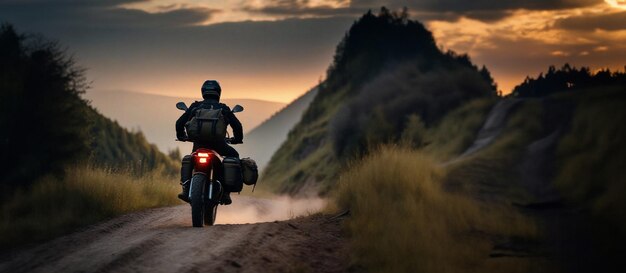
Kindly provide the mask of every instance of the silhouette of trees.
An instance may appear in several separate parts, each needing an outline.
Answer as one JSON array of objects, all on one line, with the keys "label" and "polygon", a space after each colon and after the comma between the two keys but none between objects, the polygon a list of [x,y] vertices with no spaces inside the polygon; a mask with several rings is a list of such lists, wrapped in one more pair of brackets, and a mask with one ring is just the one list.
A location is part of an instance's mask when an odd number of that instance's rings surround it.
[{"label": "silhouette of trees", "polygon": [[98,113],[81,96],[87,88],[83,70],[55,43],[36,36],[19,35],[11,25],[3,24],[0,28],[0,184],[3,195],[18,187],[31,185],[38,177],[48,174],[60,175],[68,164],[84,162],[88,159],[94,164],[143,171],[163,166],[168,170],[175,171],[175,163],[153,145],[149,144],[141,133],[129,132],[114,122]]},{"label": "silhouette of trees", "polygon": [[513,96],[524,97],[538,97],[545,96],[560,92],[564,92],[580,90],[602,86],[617,85],[626,86],[626,66],[624,72],[612,72],[608,69],[603,69],[594,73],[587,67],[576,68],[566,63],[559,70],[554,66],[550,66],[546,74],[541,73],[535,78],[527,77],[522,84],[516,86],[512,92]]},{"label": "silhouette of trees", "polygon": [[0,165],[0,179],[3,184],[11,188],[18,185],[26,184],[43,174],[60,172],[65,164],[88,156],[87,152],[89,139],[87,132],[88,121],[85,112],[86,102],[79,96],[87,89],[82,70],[76,66],[71,58],[53,42],[34,38],[28,39],[17,33],[11,25],[3,24],[0,28],[0,125],[2,132],[0,142],[0,150],[2,154]]}]

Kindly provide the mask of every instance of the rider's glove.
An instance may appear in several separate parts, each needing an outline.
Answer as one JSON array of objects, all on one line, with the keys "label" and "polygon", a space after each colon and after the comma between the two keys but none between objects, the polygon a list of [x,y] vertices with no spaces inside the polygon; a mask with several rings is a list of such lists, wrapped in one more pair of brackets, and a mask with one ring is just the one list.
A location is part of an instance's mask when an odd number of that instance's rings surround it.
[{"label": "rider's glove", "polygon": [[231,142],[231,144],[241,144],[243,143],[242,139],[233,139]]}]

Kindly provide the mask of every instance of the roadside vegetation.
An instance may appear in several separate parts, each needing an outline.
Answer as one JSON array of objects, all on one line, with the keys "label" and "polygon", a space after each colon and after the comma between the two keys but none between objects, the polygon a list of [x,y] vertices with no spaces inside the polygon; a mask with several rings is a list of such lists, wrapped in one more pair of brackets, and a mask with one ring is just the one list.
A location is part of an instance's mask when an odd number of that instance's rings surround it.
[{"label": "roadside vegetation", "polygon": [[594,88],[578,92],[562,98],[573,104],[576,110],[573,115],[569,132],[564,135],[557,148],[556,154],[558,159],[557,171],[553,182],[568,203],[578,208],[584,213],[579,226],[591,233],[592,245],[598,259],[607,260],[611,263],[622,261],[620,268],[624,266],[623,258],[624,250],[622,244],[626,239],[626,154],[626,129],[624,125],[626,121],[626,85],[602,88]]},{"label": "roadside vegetation", "polygon": [[623,195],[626,191],[626,156],[626,128],[622,125],[626,124],[626,112],[624,103],[626,99],[626,87],[609,90],[580,92],[573,98],[576,105],[576,110],[571,123],[571,130],[561,141],[557,151],[560,158],[560,169],[555,179],[555,183],[570,200],[584,203],[599,216],[621,222],[622,232],[626,235],[626,200]]},{"label": "roadside vegetation", "polygon": [[81,96],[89,88],[83,71],[57,42],[51,41],[36,35],[19,34],[11,24],[1,24],[0,29],[0,118],[0,208],[0,245],[3,249],[52,238],[88,224],[131,211],[152,207],[176,204],[177,180],[174,176],[179,170],[179,152],[173,150],[168,156],[148,142],[141,132],[132,132],[125,129],[116,122],[102,115]]},{"label": "roadside vegetation", "polygon": [[122,214],[148,208],[173,205],[181,203],[176,196],[180,189],[173,176],[165,176],[158,170],[137,177],[130,172],[116,172],[96,167],[89,167],[71,167],[66,170],[66,175],[62,178],[51,176],[44,177],[27,190],[19,190],[10,198],[5,200],[1,205],[0,216],[0,247],[4,249],[53,238],[78,228]]},{"label": "roadside vegetation", "polygon": [[524,262],[496,261],[487,259],[492,251],[492,238],[525,238],[532,239],[537,236],[537,228],[528,218],[506,207],[480,202],[459,193],[451,193],[444,190],[443,183],[447,174],[445,169],[430,156],[422,152],[398,146],[384,146],[354,165],[341,176],[337,205],[342,208],[350,208],[351,216],[347,223],[354,253],[354,263],[372,272],[527,272],[532,265]]},{"label": "roadside vegetation", "polygon": [[[488,113],[498,99],[475,99],[450,112],[437,123],[429,127],[419,116],[410,115],[400,141],[375,148],[363,158],[352,162],[340,176],[339,190],[333,205],[337,209],[350,209],[350,217],[346,222],[353,252],[353,266],[369,272],[554,272],[575,264],[597,267],[609,272],[622,262],[623,247],[619,243],[626,239],[626,203],[623,196],[626,191],[624,182],[626,163],[624,158],[626,133],[622,125],[626,120],[624,85],[616,81],[625,75],[621,72],[600,71],[609,77],[590,76],[592,88],[581,88],[553,82],[572,79],[564,71],[575,73],[590,70],[565,67],[560,70],[551,71],[541,84],[565,86],[562,90],[547,93],[532,99],[517,101],[496,139],[477,152],[459,157],[473,142]],[[535,179],[545,179],[545,189],[556,188],[557,195],[547,200],[530,192],[522,178],[524,169],[520,168],[530,144],[556,132],[562,132],[554,147],[545,151],[546,165]],[[545,211],[529,209],[534,204],[550,204],[556,202],[567,216],[571,231],[560,231],[562,238],[556,239],[542,216]],[[564,240],[577,249],[576,240],[588,241],[594,252],[579,262],[561,261],[561,255],[577,255],[578,250],[549,245],[556,240]],[[529,79],[517,90],[528,90],[523,86],[535,80]],[[593,78],[610,83],[603,86]]]},{"label": "roadside vegetation", "polygon": [[43,176],[51,174],[62,176],[67,167],[88,161],[94,165],[118,169],[130,169],[139,173],[159,168],[172,173],[177,172],[177,162],[159,151],[155,145],[148,143],[141,132],[131,132],[123,128],[116,122],[103,116],[81,97],[89,87],[83,70],[57,43],[34,35],[19,34],[12,25],[4,24],[0,28],[0,96],[0,127],[3,133],[0,143],[2,154],[0,158],[0,184],[2,195],[11,193],[15,189],[26,188]]}]

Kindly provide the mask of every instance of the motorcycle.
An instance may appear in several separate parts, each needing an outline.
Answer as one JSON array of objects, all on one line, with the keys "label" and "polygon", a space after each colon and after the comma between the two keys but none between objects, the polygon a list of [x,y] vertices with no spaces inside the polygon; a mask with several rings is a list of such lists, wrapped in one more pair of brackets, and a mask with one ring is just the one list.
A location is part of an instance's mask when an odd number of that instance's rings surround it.
[{"label": "motorcycle", "polygon": [[[215,175],[217,168],[223,168],[222,162],[218,153],[210,149],[200,148],[195,151],[191,154],[192,158],[193,166],[192,176],[190,184],[189,196],[192,215],[192,223],[193,227],[202,227],[202,224],[211,226],[215,223],[218,207],[222,198],[223,190],[222,184]],[[175,107],[180,110],[186,111],[188,108],[184,102],[178,102]],[[233,113],[243,112],[243,106],[236,105],[232,110]],[[233,138],[226,138],[226,142],[230,144]],[[178,140],[180,141],[189,142],[188,140]]]}]

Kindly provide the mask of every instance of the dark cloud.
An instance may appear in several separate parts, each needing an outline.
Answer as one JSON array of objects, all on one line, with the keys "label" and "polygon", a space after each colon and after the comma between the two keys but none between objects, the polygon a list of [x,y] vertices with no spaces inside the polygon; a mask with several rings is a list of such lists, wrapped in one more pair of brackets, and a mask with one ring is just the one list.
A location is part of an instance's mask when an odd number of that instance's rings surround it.
[{"label": "dark cloud", "polygon": [[559,20],[555,23],[555,27],[564,29],[573,30],[580,30],[591,31],[597,29],[612,31],[621,30],[626,30],[626,12],[617,12],[619,13],[606,14],[584,15],[567,17]]},{"label": "dark cloud", "polygon": [[118,5],[139,2],[138,0],[120,0],[106,1],[102,0],[92,1],[81,1],[75,0],[55,1],[28,0],[24,1],[0,2],[0,21],[18,22],[27,28],[34,27],[44,27],[44,33],[46,29],[57,30],[78,25],[95,28],[112,28],[119,27],[123,28],[144,27],[175,27],[192,25],[204,22],[210,19],[212,14],[220,11],[206,8],[185,7],[166,11],[151,13],[141,10],[123,8]]},{"label": "dark cloud", "polygon": [[287,17],[309,15],[315,16],[328,16],[351,15],[357,16],[366,12],[368,8],[356,7],[342,7],[338,8],[327,5],[321,5],[313,7],[308,7],[309,1],[307,0],[274,0],[263,6],[259,7],[255,7],[248,5],[243,7],[241,10],[253,13],[257,13],[270,15],[289,16]]},{"label": "dark cloud", "polygon": [[[63,45],[67,45],[80,64],[88,69],[88,76],[95,90],[127,89],[143,92],[174,92],[178,90],[190,90],[185,86],[176,85],[182,82],[196,83],[207,78],[223,79],[225,85],[240,85],[248,81],[256,81],[247,85],[256,85],[261,93],[276,94],[275,90],[303,82],[309,82],[312,86],[324,72],[332,59],[334,49],[354,20],[353,16],[310,19],[292,19],[276,21],[255,22],[251,21],[189,26],[189,23],[203,18],[188,19],[189,15],[180,10],[157,14],[119,8],[101,9],[63,9],[43,11],[30,9],[7,9],[0,4],[0,21],[8,20],[21,32],[41,33],[45,36],[60,40]],[[291,89],[293,93],[303,92],[308,86]]]},{"label": "dark cloud", "polygon": [[367,7],[374,8],[383,5],[393,8],[407,7],[419,11],[459,12],[495,11],[496,10],[516,10],[520,9],[535,10],[552,10],[565,9],[589,6],[601,3],[604,0],[501,0],[497,1],[491,0],[474,0],[470,1],[450,0],[383,0],[379,1],[367,0],[355,0],[350,2],[352,7]]},{"label": "dark cloud", "polygon": [[471,11],[462,13],[462,15],[468,18],[479,20],[485,22],[495,22],[503,19],[507,17],[512,14],[512,10],[484,10],[480,11]]},{"label": "dark cloud", "polygon": [[246,6],[242,9],[249,12],[261,13],[271,15],[293,16],[310,15],[324,16],[335,15],[359,15],[369,9],[376,10],[383,6],[393,9],[407,7],[413,12],[421,15],[421,18],[432,19],[441,19],[451,21],[456,21],[461,17],[465,17],[488,22],[498,21],[510,15],[512,11],[521,9],[532,10],[554,10],[584,7],[602,3],[604,0],[505,0],[501,1],[487,0],[462,1],[456,0],[353,0],[348,7],[334,8],[330,6],[323,6],[309,7],[309,0],[274,0],[261,7]]},{"label": "dark cloud", "polygon": [[116,8],[106,12],[99,12],[91,15],[89,20],[102,26],[137,27],[151,27],[186,26],[205,22],[209,20],[212,14],[220,11],[206,8],[184,8],[161,12],[153,13],[149,13],[141,10]]},{"label": "dark cloud", "polygon": [[48,7],[52,6],[57,7],[86,7],[84,6],[93,7],[111,7],[118,6],[124,4],[130,4],[132,3],[147,2],[151,0],[3,0],[0,6],[29,6],[34,8],[39,6],[40,7]]}]

